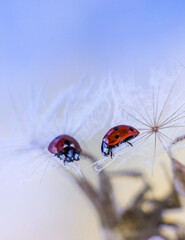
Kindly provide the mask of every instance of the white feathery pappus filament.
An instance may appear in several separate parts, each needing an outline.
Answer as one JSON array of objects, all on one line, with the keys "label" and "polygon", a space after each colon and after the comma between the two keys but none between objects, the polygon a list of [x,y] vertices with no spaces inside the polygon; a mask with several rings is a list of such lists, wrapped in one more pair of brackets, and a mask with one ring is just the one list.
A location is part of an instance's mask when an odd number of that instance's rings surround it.
[{"label": "white feathery pappus filament", "polygon": [[[165,76],[163,76],[163,80],[155,78],[155,82],[149,87],[140,87],[134,83],[129,82],[128,84],[124,81],[116,81],[109,77],[109,84],[114,92],[110,98],[114,99],[116,94],[117,99],[113,101],[119,103],[119,108],[122,114],[120,118],[120,113],[113,115],[113,119],[111,127],[121,124],[131,125],[140,131],[140,135],[132,140],[133,147],[125,143],[116,148],[113,153],[114,157],[113,158],[107,157],[103,158],[95,163],[94,167],[97,173],[106,167],[111,163],[114,162],[118,167],[126,163],[128,159],[134,159],[134,164],[137,165],[143,164],[153,169],[158,150],[162,149],[166,150],[169,143],[176,137],[185,131],[185,97],[184,93],[185,87],[181,76],[178,72],[177,76],[172,76],[170,80]],[[142,162],[137,159],[142,156]],[[114,108],[113,104],[111,108]]]},{"label": "white feathery pappus filament", "polygon": [[[33,87],[29,86],[24,86],[24,90],[17,87],[17,91],[10,91],[10,105],[12,109],[12,116],[10,119],[10,125],[14,130],[11,137],[6,139],[1,139],[0,160],[0,176],[4,175],[9,176],[18,175],[24,180],[44,178],[43,177],[49,165],[59,167],[63,164],[47,150],[48,146],[53,139],[62,134],[66,134],[74,137],[80,144],[83,149],[85,149],[88,142],[101,128],[100,121],[102,110],[107,110],[108,105],[107,105],[100,101],[103,95],[96,91],[96,82],[91,80],[83,79],[79,83],[67,89],[59,90],[52,95],[48,86],[38,83],[34,83]],[[80,168],[76,162],[71,162],[64,167],[81,177],[81,172]],[[104,119],[105,123],[107,120],[106,115]]]}]

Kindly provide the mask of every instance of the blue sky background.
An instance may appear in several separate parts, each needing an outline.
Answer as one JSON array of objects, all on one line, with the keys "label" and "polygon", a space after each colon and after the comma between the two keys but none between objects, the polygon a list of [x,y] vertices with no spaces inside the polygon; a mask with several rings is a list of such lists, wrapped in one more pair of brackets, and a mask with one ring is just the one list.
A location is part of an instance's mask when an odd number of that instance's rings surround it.
[{"label": "blue sky background", "polygon": [[126,73],[134,72],[138,79],[146,78],[150,68],[158,66],[162,63],[169,64],[185,64],[185,1],[165,0],[139,0],[92,0],[71,0],[67,1],[35,0],[30,1],[16,0],[8,0],[0,2],[0,80],[3,84],[6,80],[17,81],[28,81],[34,79],[52,79],[57,78],[64,82],[68,79],[77,78],[85,74],[94,73],[105,73],[111,70],[120,73]]}]

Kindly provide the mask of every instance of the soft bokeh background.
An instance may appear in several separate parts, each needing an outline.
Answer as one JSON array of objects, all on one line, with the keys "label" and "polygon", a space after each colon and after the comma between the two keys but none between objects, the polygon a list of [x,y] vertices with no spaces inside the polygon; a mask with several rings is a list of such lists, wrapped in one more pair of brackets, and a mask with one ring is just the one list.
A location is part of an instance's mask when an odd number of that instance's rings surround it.
[{"label": "soft bokeh background", "polygon": [[[109,72],[113,72],[122,76],[133,74],[139,83],[146,82],[151,68],[158,68],[162,63],[172,66],[185,64],[185,2],[172,0],[156,1],[117,0],[113,1],[106,0],[52,1],[47,0],[17,1],[9,0],[0,2],[0,81],[1,85],[0,92],[1,138],[8,136],[12,130],[10,126],[11,111],[8,99],[9,97],[8,91],[14,81],[13,92],[18,90],[24,91],[24,85],[31,82],[47,81],[52,88],[52,94],[58,87],[62,88],[77,82],[84,76],[101,76]],[[64,239],[69,240],[93,240],[98,239],[99,235],[96,213],[90,204],[67,175],[56,169],[49,169],[42,182],[38,181],[30,182],[17,187],[15,179],[5,190],[2,183],[2,193],[0,199],[0,239],[5,240],[17,239],[54,240]],[[152,179],[156,186],[156,194],[163,194],[167,190],[168,184],[160,168],[160,160],[155,169],[155,173]],[[126,203],[130,197],[127,191],[128,181],[118,179],[114,181],[116,191],[119,196],[120,203]],[[169,161],[166,155],[162,161],[169,165]],[[134,189],[140,186],[129,182]]]},{"label": "soft bokeh background", "polygon": [[0,59],[1,69],[0,73],[1,81],[8,79],[16,81],[30,81],[34,78],[41,79],[59,80],[64,82],[68,80],[79,80],[84,74],[88,74],[92,72],[105,73],[109,70],[129,74],[132,72],[141,79],[146,78],[151,67],[158,66],[162,63],[184,63],[185,35],[184,28],[185,26],[184,1],[166,0],[162,1],[132,0],[118,0],[114,1],[106,0],[98,0],[90,1],[86,0],[52,1],[48,0],[18,1],[1,1],[0,14],[0,49],[1,55]]}]

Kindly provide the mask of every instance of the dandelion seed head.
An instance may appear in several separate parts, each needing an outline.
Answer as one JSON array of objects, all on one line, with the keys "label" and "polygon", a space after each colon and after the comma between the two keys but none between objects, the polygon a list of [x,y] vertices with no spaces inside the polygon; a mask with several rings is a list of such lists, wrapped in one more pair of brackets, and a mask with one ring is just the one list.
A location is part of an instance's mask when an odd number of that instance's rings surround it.
[{"label": "dandelion seed head", "polygon": [[[49,144],[57,135],[66,134],[72,136],[80,142],[82,149],[94,135],[101,129],[100,119],[103,108],[105,111],[108,105],[101,102],[101,98],[103,95],[98,94],[98,90],[95,86],[95,82],[82,80],[79,84],[67,89],[63,89],[57,93],[52,98],[48,93],[47,86],[43,87],[43,85],[36,84],[33,89],[29,86],[25,89],[10,92],[10,99],[12,110],[12,115],[10,119],[10,126],[12,126],[12,133],[10,138],[1,140],[0,159],[0,175],[7,176],[17,175],[24,180],[40,179],[45,172],[48,166],[61,167],[63,161],[59,161],[51,154],[47,150]],[[80,167],[74,162],[67,164],[66,168],[81,177]],[[104,120],[106,121],[106,116]]]},{"label": "dandelion seed head", "polygon": [[[113,77],[109,78],[109,83],[107,86],[109,95],[108,98],[110,99],[109,103],[111,106],[113,114],[112,120],[110,128],[116,125],[117,123],[132,126],[140,131],[140,135],[131,141],[134,147],[132,147],[125,143],[114,150],[114,161],[110,160],[110,158],[104,158],[104,164],[102,159],[101,164],[102,168],[112,162],[116,163],[118,167],[130,160],[135,166],[143,164],[153,169],[155,160],[156,158],[175,136],[185,131],[185,99],[184,94],[185,90],[184,77],[184,70],[168,73],[170,72],[160,71],[153,71],[150,79],[146,85],[147,87],[140,85],[132,80],[130,82],[124,79],[114,79]],[[101,170],[99,166],[98,171]]]}]

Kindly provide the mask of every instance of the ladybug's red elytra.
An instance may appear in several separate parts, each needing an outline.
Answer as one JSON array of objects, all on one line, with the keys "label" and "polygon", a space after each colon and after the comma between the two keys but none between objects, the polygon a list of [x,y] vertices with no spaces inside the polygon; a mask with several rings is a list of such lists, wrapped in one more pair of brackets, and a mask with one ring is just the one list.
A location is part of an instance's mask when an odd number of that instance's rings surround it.
[{"label": "ladybug's red elytra", "polygon": [[79,161],[79,157],[82,150],[78,142],[72,137],[68,135],[61,135],[57,137],[49,144],[48,149],[48,151],[56,156],[61,160],[63,160],[64,164],[67,162]]},{"label": "ladybug's red elytra", "polygon": [[121,143],[126,142],[132,146],[134,146],[128,141],[138,136],[139,135],[139,131],[133,127],[132,126],[124,125],[119,125],[110,129],[105,135],[102,141],[101,150],[102,154],[105,156],[106,156],[110,155],[112,159],[112,149],[120,145]]}]

